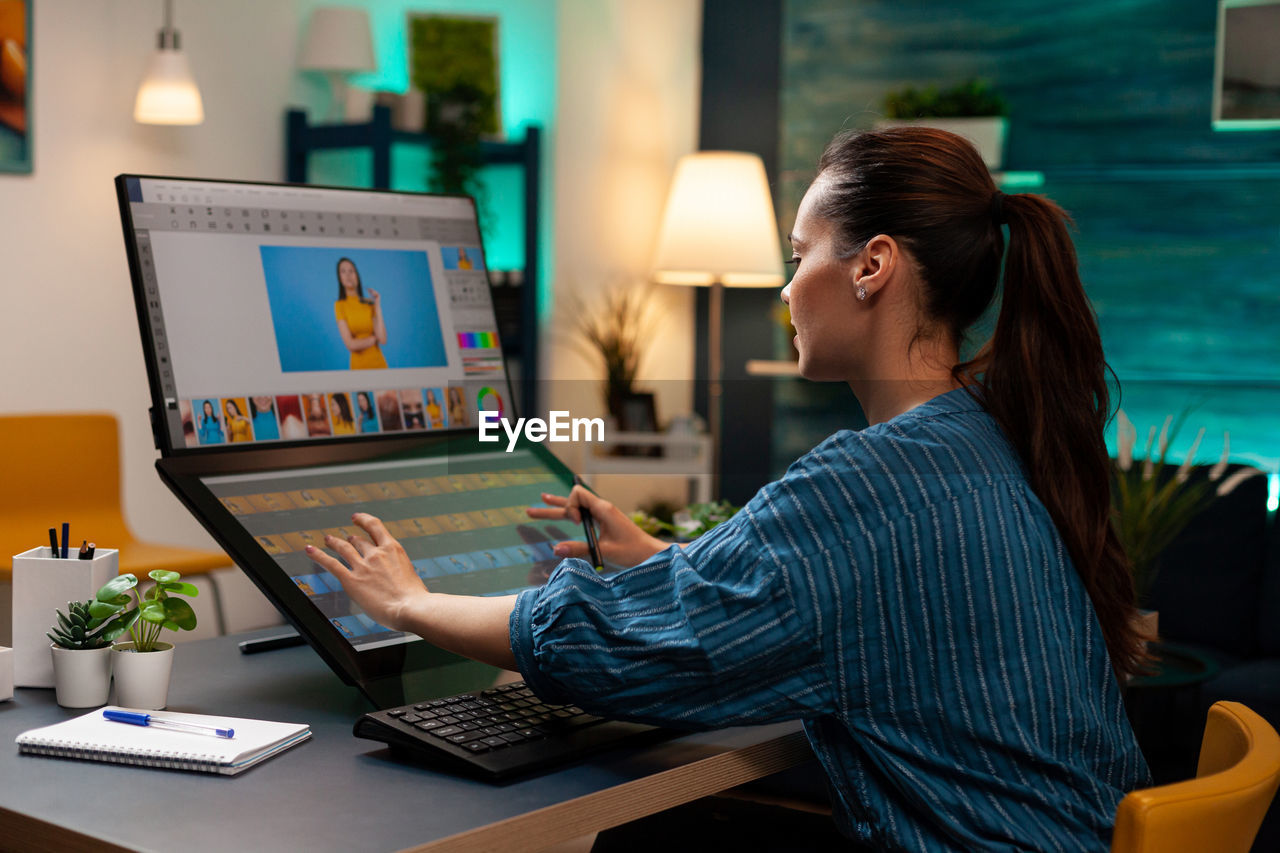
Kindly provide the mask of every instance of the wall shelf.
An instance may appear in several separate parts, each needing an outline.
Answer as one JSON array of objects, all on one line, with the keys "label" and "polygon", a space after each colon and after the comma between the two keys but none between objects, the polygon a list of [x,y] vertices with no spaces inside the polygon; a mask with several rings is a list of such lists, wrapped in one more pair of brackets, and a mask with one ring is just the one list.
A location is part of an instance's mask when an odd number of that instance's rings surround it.
[{"label": "wall shelf", "polygon": [[[511,324],[518,334],[502,333],[503,350],[508,359],[518,359],[517,369],[511,375],[520,398],[520,412],[530,414],[538,412],[536,396],[538,352],[537,303],[538,297],[540,185],[541,177],[541,129],[535,125],[526,125],[523,140],[514,142],[481,141],[481,157],[485,165],[510,165],[522,169],[524,190],[522,203],[524,263],[520,284],[493,288],[493,297],[499,318],[508,315],[518,316],[518,322]],[[428,134],[395,130],[392,126],[390,108],[375,105],[370,122],[343,124],[310,124],[304,110],[292,109],[286,112],[286,180],[291,183],[308,183],[310,153],[323,150],[364,149],[372,153],[372,188],[390,189],[392,182],[391,151],[393,144],[406,144],[431,149],[434,139]]]}]

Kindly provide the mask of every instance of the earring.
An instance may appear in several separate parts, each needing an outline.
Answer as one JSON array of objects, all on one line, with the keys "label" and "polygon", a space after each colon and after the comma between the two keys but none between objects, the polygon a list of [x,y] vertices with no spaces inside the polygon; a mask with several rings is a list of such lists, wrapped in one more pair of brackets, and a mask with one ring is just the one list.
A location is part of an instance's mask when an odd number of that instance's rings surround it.
[{"label": "earring", "polygon": [[867,291],[865,286],[859,285],[856,292],[856,298],[860,301],[865,301],[867,297]]}]

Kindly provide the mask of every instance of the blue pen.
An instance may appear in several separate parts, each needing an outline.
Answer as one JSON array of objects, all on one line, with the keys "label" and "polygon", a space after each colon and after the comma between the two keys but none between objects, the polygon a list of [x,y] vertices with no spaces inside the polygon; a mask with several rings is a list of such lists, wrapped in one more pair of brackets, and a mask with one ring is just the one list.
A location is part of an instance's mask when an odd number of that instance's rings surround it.
[{"label": "blue pen", "polygon": [[69,555],[69,522],[62,522],[62,541],[60,559],[67,559]]},{"label": "blue pen", "polygon": [[105,720],[141,726],[164,728],[225,738],[234,738],[234,729],[217,727],[162,718],[156,718],[149,714],[141,712],[110,710],[104,710],[103,715]]}]

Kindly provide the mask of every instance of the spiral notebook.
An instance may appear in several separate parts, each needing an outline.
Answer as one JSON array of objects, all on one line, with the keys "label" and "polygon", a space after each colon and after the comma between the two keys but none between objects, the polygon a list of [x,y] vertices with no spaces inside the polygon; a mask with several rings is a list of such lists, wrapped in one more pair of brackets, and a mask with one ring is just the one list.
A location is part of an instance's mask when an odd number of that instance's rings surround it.
[{"label": "spiral notebook", "polygon": [[154,767],[234,775],[309,738],[311,734],[309,725],[162,711],[150,712],[153,719],[193,723],[234,729],[234,737],[229,739],[146,726],[139,726],[109,721],[103,718],[103,711],[119,709],[109,706],[60,723],[23,732],[15,739],[20,752],[24,753]]}]

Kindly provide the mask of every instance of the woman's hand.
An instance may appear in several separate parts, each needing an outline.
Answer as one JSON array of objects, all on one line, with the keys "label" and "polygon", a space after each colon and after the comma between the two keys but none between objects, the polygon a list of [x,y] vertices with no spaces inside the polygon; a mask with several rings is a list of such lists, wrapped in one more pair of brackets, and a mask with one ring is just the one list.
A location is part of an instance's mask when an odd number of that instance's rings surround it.
[{"label": "woman's hand", "polygon": [[376,289],[370,288],[369,291],[369,295],[373,305],[376,309],[380,308],[380,294]]},{"label": "woman's hand", "polygon": [[325,536],[325,544],[345,560],[347,565],[309,544],[305,549],[308,557],[336,577],[349,597],[359,605],[369,617],[385,627],[395,630],[412,630],[408,624],[413,607],[428,595],[425,585],[414,569],[403,547],[386,529],[379,519],[366,513],[357,513],[352,516],[353,522],[368,534],[368,538],[356,535],[344,540],[333,536]]},{"label": "woman's hand", "polygon": [[[612,504],[581,486],[574,486],[568,498],[545,493],[540,496],[549,507],[529,507],[526,514],[535,519],[558,520],[568,519],[580,524],[582,518],[580,508],[585,507],[593,517],[599,533],[598,542],[601,558],[608,562],[628,567],[636,565],[669,546],[660,540],[644,532],[624,513]],[[585,542],[567,541],[555,545],[554,552],[559,557],[576,557],[590,560],[588,547]]]}]

